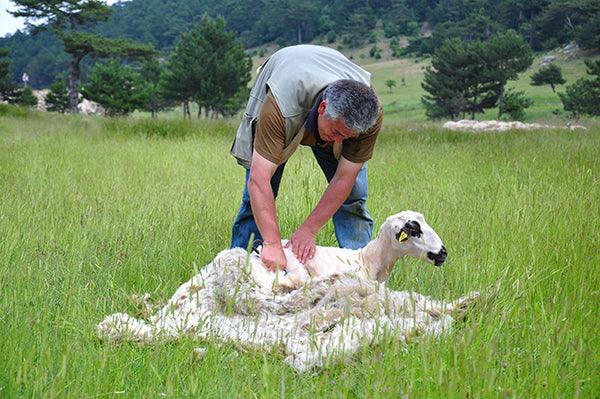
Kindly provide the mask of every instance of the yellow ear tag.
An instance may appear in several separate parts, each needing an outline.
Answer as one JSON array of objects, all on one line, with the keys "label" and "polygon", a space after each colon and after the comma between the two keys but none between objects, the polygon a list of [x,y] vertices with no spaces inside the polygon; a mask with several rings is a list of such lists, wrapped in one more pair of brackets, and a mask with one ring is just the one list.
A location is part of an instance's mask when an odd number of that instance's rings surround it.
[{"label": "yellow ear tag", "polygon": [[400,242],[404,242],[404,241],[408,240],[408,236],[406,232],[403,229],[400,233],[399,240]]}]

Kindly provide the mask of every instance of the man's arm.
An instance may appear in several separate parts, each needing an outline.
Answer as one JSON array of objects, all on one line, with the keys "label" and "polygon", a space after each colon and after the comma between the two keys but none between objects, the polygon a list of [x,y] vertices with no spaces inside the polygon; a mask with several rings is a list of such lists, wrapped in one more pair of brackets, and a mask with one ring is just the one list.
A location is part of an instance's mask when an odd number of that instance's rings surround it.
[{"label": "man's arm", "polygon": [[303,263],[314,256],[315,252],[315,237],[318,232],[336,212],[348,197],[356,181],[357,176],[363,164],[350,162],[341,156],[335,174],[317,205],[305,221],[296,231],[291,238],[291,243],[293,251],[297,258]]},{"label": "man's arm", "polygon": [[275,201],[270,181],[278,166],[272,162],[263,157],[255,150],[253,153],[252,161],[248,183],[248,189],[253,213],[259,230],[263,237],[263,248],[261,254],[261,259],[263,263],[269,270],[274,271],[278,267],[282,270],[286,269],[287,264],[281,243],[281,234],[277,223]]}]

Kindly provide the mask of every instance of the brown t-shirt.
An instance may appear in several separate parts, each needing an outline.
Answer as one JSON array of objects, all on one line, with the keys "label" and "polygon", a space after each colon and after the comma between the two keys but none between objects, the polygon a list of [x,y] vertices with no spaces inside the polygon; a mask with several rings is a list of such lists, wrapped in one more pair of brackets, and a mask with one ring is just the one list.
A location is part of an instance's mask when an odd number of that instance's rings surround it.
[{"label": "brown t-shirt", "polygon": [[[284,155],[285,137],[285,120],[272,94],[268,93],[259,115],[256,125],[256,131],[254,141],[254,148],[261,156],[274,163],[279,165],[287,160]],[[380,109],[375,125],[367,132],[355,138],[344,140],[341,155],[346,159],[355,163],[363,163],[369,160],[372,156],[376,140],[382,125],[383,117],[383,109]],[[317,146],[316,138],[309,132],[303,128],[298,134],[303,134],[301,145]],[[323,147],[331,147],[334,143],[328,142]]]}]

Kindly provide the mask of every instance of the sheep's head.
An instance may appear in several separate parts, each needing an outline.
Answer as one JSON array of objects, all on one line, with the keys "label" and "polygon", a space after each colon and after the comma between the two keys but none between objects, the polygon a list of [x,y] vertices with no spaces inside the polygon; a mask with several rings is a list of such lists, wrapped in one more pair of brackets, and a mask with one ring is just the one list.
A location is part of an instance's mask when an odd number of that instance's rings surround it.
[{"label": "sheep's head", "polygon": [[394,243],[394,246],[398,246],[401,256],[409,256],[425,260],[438,266],[441,266],[447,258],[447,251],[442,241],[438,235],[426,222],[422,214],[412,211],[404,211],[389,217],[384,224]]}]

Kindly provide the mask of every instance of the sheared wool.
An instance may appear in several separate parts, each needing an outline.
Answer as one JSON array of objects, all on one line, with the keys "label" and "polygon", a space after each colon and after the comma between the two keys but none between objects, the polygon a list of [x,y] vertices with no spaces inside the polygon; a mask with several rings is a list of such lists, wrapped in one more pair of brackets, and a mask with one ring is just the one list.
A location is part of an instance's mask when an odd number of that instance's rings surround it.
[{"label": "sheared wool", "polygon": [[501,121],[493,120],[487,121],[465,120],[461,120],[457,121],[449,121],[443,124],[443,128],[456,131],[491,132],[500,132],[512,130],[523,130],[546,129],[559,129],[580,130],[587,130],[586,127],[579,125],[569,125],[562,127],[536,123],[525,123],[517,121]]},{"label": "sheared wool", "polygon": [[201,340],[212,338],[227,342],[233,342],[247,349],[269,350],[276,346],[284,354],[286,363],[300,372],[321,368],[329,361],[340,361],[364,346],[378,342],[386,333],[402,341],[413,335],[440,335],[449,330],[455,319],[463,316],[467,306],[478,299],[476,292],[447,304],[413,292],[389,290],[384,283],[362,277],[352,271],[308,279],[301,287],[285,292],[258,285],[252,273],[257,261],[262,268],[259,257],[239,248],[224,250],[195,276],[180,287],[164,307],[146,321],[121,313],[106,317],[97,327],[99,338],[109,341],[134,341],[146,343],[158,340],[171,340],[186,336]]}]

